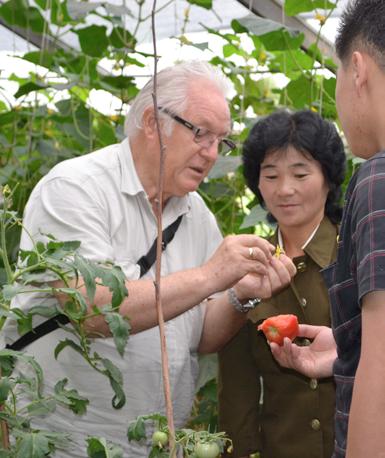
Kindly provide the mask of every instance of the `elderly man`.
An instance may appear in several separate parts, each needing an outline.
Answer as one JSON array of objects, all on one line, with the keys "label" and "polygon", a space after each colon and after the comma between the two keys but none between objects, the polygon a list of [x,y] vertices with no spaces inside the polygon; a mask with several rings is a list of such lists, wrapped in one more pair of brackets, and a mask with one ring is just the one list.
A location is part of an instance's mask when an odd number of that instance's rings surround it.
[{"label": "elderly man", "polygon": [[[150,81],[135,99],[126,120],[127,140],[90,154],[61,163],[42,179],[33,191],[26,207],[24,223],[30,234],[51,233],[61,240],[80,240],[82,254],[89,259],[99,261],[110,260],[121,266],[126,276],[129,295],[120,306],[120,313],[130,319],[132,331],[123,359],[117,354],[103,317],[93,317],[88,324],[94,333],[106,336],[94,340],[95,351],[113,361],[122,370],[127,403],[120,411],[111,409],[111,390],[105,379],[88,366],[81,356],[68,347],[54,360],[53,349],[59,340],[65,337],[65,332],[59,328],[26,347],[27,353],[35,356],[44,369],[47,391],[51,390],[58,379],[68,377],[71,385],[91,401],[87,413],[77,417],[67,410],[59,408],[46,419],[36,422],[35,427],[70,432],[74,443],[74,448],[55,454],[61,457],[84,457],[85,435],[102,436],[122,446],[126,457],[145,457],[148,453],[146,446],[127,444],[126,434],[127,424],[138,415],[165,410],[162,384],[159,341],[153,280],[154,266],[141,279],[138,259],[146,253],[157,235],[155,199],[157,195],[160,148],[152,99],[153,81]],[[162,301],[166,324],[166,338],[169,352],[170,374],[176,426],[181,427],[188,418],[193,400],[198,367],[197,354],[215,351],[231,337],[245,321],[244,306],[251,298],[270,296],[273,291],[288,283],[296,270],[290,260],[283,255],[279,260],[271,255],[273,247],[267,242],[253,235],[230,236],[222,240],[214,217],[195,191],[217,159],[219,147],[229,151],[234,145],[226,136],[230,130],[230,114],[225,98],[226,87],[222,75],[205,62],[191,62],[163,70],[158,76],[158,102],[161,127],[166,152],[162,216],[165,228],[183,216],[173,239],[164,252],[162,260]],[[110,302],[109,292],[98,286],[95,298],[96,306]],[[17,305],[25,309],[34,304],[34,300],[22,297]],[[20,246],[25,249],[32,243],[24,232]],[[57,299],[48,296],[44,301],[47,307],[55,305]],[[9,341],[15,338],[10,324],[5,331]]]}]

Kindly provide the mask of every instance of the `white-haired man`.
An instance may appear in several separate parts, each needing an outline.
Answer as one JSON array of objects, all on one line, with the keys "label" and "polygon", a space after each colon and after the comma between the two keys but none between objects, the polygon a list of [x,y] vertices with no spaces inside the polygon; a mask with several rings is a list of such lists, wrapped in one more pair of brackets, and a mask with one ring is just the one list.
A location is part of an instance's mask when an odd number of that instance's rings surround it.
[{"label": "white-haired man", "polygon": [[[127,457],[144,457],[148,455],[147,447],[127,443],[126,432],[128,423],[138,415],[165,410],[161,375],[160,350],[153,280],[154,266],[141,278],[137,260],[147,252],[157,235],[155,199],[157,195],[160,148],[152,99],[153,85],[152,79],[138,95],[131,108],[126,121],[127,138],[121,143],[57,165],[35,188],[26,207],[24,223],[30,233],[37,237],[39,231],[51,233],[61,240],[80,240],[82,254],[89,259],[99,261],[110,260],[121,266],[126,276],[129,294],[120,307],[120,314],[129,317],[132,331],[123,359],[117,354],[104,319],[100,316],[89,319],[90,330],[106,337],[94,340],[95,350],[113,361],[122,370],[127,401],[122,410],[111,409],[111,390],[105,378],[98,374],[73,350],[66,348],[55,361],[52,350],[65,332],[60,329],[46,335],[27,347],[27,352],[35,356],[44,369],[47,389],[51,389],[58,379],[68,377],[71,385],[91,401],[86,415],[76,416],[62,408],[35,425],[70,432],[76,448],[56,454],[61,457],[85,456],[85,434],[102,436],[120,445]],[[163,226],[167,227],[183,214],[180,225],[162,257],[162,301],[166,324],[166,338],[169,352],[171,384],[176,426],[182,426],[188,418],[193,400],[197,373],[197,354],[215,351],[239,329],[246,316],[238,310],[251,298],[271,296],[272,291],[288,283],[295,270],[290,260],[284,256],[279,259],[271,256],[273,246],[254,235],[233,236],[222,239],[213,215],[195,191],[206,176],[217,158],[219,148],[232,149],[233,143],[225,138],[230,130],[230,113],[225,98],[225,83],[223,77],[211,66],[202,62],[189,62],[163,70],[158,76],[158,105],[166,156],[165,161],[163,205]],[[95,298],[95,305],[108,304],[110,292],[98,286]],[[23,233],[20,247],[27,249],[31,241]],[[57,300],[51,297],[45,300],[48,307]],[[33,306],[23,298],[22,308]]]}]

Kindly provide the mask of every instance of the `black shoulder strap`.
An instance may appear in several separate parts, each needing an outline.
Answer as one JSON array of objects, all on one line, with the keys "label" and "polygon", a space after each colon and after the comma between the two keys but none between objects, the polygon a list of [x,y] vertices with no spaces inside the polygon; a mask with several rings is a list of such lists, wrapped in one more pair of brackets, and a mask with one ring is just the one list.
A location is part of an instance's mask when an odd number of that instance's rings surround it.
[{"label": "black shoulder strap", "polygon": [[[156,238],[147,254],[139,259],[137,263],[140,267],[140,278],[148,271],[154,263],[156,259],[157,238]],[[169,243],[171,242],[180,224],[183,215],[180,215],[177,219],[162,232],[162,250],[164,251]]]},{"label": "black shoulder strap", "polygon": [[[6,346],[7,349],[19,351],[28,345],[51,332],[57,329],[62,325],[68,324],[70,321],[66,315],[62,314],[58,314],[42,323],[22,336],[12,344]],[[157,239],[155,239],[148,253],[140,258],[137,263],[140,267],[140,277],[147,273],[156,260],[156,253]],[[181,222],[183,215],[180,215],[177,219],[162,232],[162,250],[164,251],[169,243],[171,242]]]},{"label": "black shoulder strap", "polygon": [[11,344],[7,344],[6,347],[8,349],[19,351],[31,343],[42,337],[47,334],[57,329],[62,325],[68,324],[70,320],[65,314],[59,314],[45,321],[33,329],[22,336],[17,340]]}]

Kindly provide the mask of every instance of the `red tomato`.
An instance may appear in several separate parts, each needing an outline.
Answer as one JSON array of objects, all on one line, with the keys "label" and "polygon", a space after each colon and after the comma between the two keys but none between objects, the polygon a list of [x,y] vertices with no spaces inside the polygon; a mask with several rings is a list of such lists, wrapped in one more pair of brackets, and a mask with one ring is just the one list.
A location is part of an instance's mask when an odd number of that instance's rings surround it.
[{"label": "red tomato", "polygon": [[283,315],[279,315],[270,317],[265,320],[259,325],[257,329],[263,331],[268,341],[277,343],[279,345],[283,344],[284,337],[289,337],[292,341],[298,334],[298,320],[296,316],[291,314],[287,314]]}]

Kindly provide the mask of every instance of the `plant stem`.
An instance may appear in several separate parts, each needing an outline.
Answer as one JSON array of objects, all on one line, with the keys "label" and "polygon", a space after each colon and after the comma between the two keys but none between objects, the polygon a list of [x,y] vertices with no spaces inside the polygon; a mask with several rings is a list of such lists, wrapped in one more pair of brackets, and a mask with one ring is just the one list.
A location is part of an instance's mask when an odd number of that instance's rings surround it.
[{"label": "plant stem", "polygon": [[[9,440],[9,434],[8,425],[6,421],[7,420],[0,420],[1,440],[1,442],[3,449],[9,449],[10,445]],[[0,411],[4,411],[4,406],[0,403]],[[2,376],[1,368],[0,369],[0,380]]]},{"label": "plant stem", "polygon": [[9,261],[7,252],[6,235],[6,224],[5,219],[6,217],[7,199],[8,198],[4,197],[4,203],[3,212],[0,218],[0,254],[3,261],[4,266],[8,283],[12,281],[13,273]]},{"label": "plant stem", "polygon": [[163,198],[164,167],[165,157],[165,148],[163,144],[158,115],[157,94],[157,62],[158,58],[157,54],[155,28],[155,22],[156,0],[154,0],[152,12],[152,32],[154,52],[154,75],[153,98],[155,118],[160,148],[160,157],[159,176],[156,205],[156,214],[158,231],[156,257],[156,272],[154,284],[155,288],[155,296],[159,327],[161,346],[162,369],[166,411],[169,433],[170,458],[176,457],[175,430],[174,424],[169,372],[168,356],[165,332],[164,318],[161,300],[161,266],[162,244],[162,220]]}]

